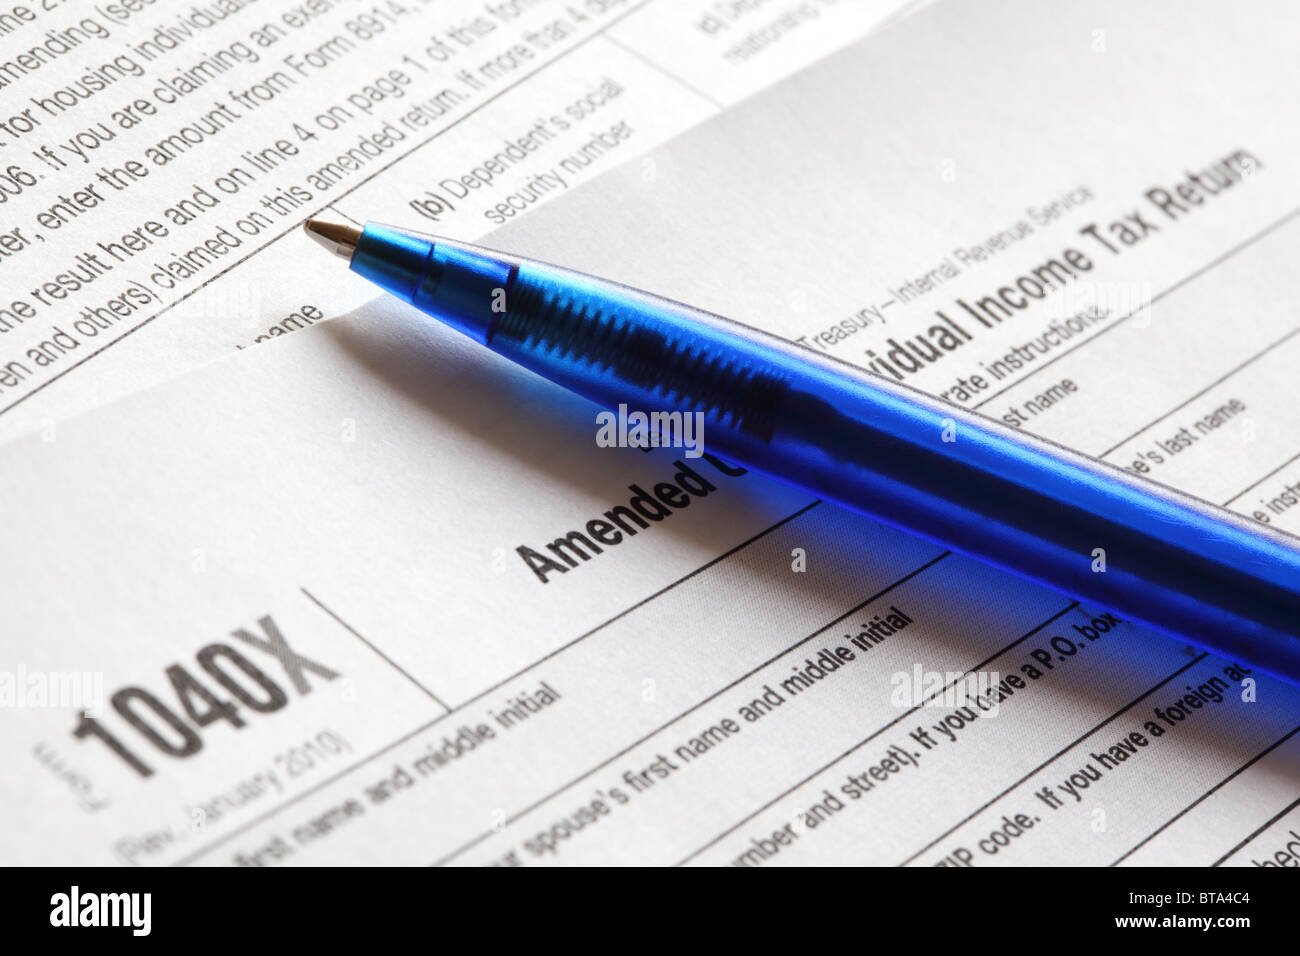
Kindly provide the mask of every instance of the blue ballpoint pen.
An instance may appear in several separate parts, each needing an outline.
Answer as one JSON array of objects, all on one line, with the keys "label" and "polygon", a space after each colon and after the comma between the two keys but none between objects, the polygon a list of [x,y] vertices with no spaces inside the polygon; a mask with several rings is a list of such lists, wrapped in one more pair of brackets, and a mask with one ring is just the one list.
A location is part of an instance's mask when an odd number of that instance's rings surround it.
[{"label": "blue ballpoint pen", "polygon": [[1300,684],[1300,539],[1250,522],[1228,511],[763,332],[662,298],[558,267],[372,223],[362,230],[310,220],[307,233],[349,262],[353,271],[516,363],[606,407],[704,413],[704,443],[710,452],[804,488],[809,492],[1192,643],[1242,665]]}]

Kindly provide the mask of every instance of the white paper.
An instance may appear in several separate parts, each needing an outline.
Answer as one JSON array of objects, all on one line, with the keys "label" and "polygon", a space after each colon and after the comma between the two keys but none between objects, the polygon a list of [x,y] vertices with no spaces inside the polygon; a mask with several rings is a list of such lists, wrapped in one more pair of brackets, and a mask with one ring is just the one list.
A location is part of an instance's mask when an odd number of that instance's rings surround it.
[{"label": "white paper", "polygon": [[[0,710],[4,858],[16,861],[267,865],[336,862],[429,864],[1282,864],[1296,819],[1298,690],[1182,646],[753,474],[731,478],[706,460],[595,445],[595,409],[385,299],[316,327],[11,444],[0,467],[0,493],[7,502],[1,629],[9,671],[86,690],[98,722],[79,739],[77,707],[28,704]],[[1049,353],[963,402],[1261,519],[1296,531],[1295,270],[1290,264],[1300,203],[1292,9],[1247,14],[1207,2],[1172,7],[1001,5],[936,4],[566,195],[492,237],[496,245],[631,282],[867,362],[968,303],[1007,287],[1068,247],[1087,252],[1093,269],[989,329],[966,317],[971,337],[907,380],[948,396],[1022,344],[1098,309]],[[543,584],[520,557],[666,480],[709,493]],[[1228,157],[1240,176],[1172,220],[1149,197]],[[964,721],[944,689],[970,679],[1002,700]],[[1136,214],[1150,225],[1113,256],[1090,232]],[[235,708],[212,717],[185,674]],[[948,259],[960,267],[924,292],[920,279]],[[398,203],[374,200],[373,218],[401,218]]]},{"label": "white paper", "polygon": [[711,8],[686,0],[410,0],[232,3],[195,8],[109,2],[95,6],[26,5],[0,36],[0,439],[51,426],[55,421],[220,357],[346,311],[367,299],[355,284],[342,283],[328,261],[303,261],[296,229],[307,216],[366,219],[382,206],[400,220],[478,237],[507,217],[518,217],[866,32],[901,5],[897,0],[795,0]]}]

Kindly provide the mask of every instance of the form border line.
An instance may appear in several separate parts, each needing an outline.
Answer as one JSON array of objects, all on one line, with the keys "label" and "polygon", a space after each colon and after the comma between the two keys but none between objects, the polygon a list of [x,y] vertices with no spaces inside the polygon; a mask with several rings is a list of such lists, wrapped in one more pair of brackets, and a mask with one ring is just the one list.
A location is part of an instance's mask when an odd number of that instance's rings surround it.
[{"label": "form border line", "polygon": [[1300,205],[1285,215],[1240,242],[1215,258],[1164,289],[1141,308],[1135,309],[1105,326],[1093,335],[1058,353],[1039,366],[970,407],[976,410],[1018,386],[1051,365],[1081,348],[1092,343],[1114,329],[1122,325],[1139,313],[1208,272],[1216,268],[1257,242],[1274,232],[1300,215]]},{"label": "form border line", "polygon": [[915,705],[783,791],[675,864],[679,867],[702,854],[759,815],[885,732],[970,675],[1003,655],[1019,644],[1041,631],[1069,612],[1079,607],[1081,602],[1075,600],[1064,608],[983,660],[969,668],[953,681],[929,695],[919,703]]},{"label": "form border line", "polygon": [[822,502],[817,499],[672,582],[633,605],[565,643],[485,689],[457,704],[446,712],[435,717],[323,780],[196,850],[171,862],[170,866],[186,865],[330,785],[393,750],[511,682],[598,632],[631,612],[657,598],[810,511]]},{"label": "form border line", "polygon": [[[616,753],[512,815],[504,821],[503,826],[509,826],[547,802],[688,716],[793,651],[822,634],[953,554],[951,551],[945,551],[896,580],[830,621],[733,680],[729,683],[626,746]],[[440,866],[491,837],[495,831],[490,830],[434,861],[430,866]]]},{"label": "form border line", "polygon": [[1229,774],[1213,787],[1206,791],[1133,847],[1109,864],[1109,867],[1115,867],[1132,855],[1189,812],[1264,757],[1275,750],[1300,731],[1300,724]]}]

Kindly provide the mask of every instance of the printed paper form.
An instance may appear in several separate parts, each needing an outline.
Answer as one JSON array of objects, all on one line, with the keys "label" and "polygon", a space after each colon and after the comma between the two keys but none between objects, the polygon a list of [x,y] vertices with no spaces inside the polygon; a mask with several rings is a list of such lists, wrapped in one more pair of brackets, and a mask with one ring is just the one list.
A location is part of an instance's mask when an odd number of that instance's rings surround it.
[{"label": "printed paper form", "polygon": [[294,229],[328,203],[333,218],[362,217],[380,200],[401,207],[400,219],[477,236],[568,191],[575,183],[630,157],[861,35],[900,5],[882,0],[701,4],[686,0],[320,0],[310,3],[227,1],[176,6],[115,2],[0,12],[0,438],[51,426],[54,421],[264,340],[297,330],[366,301],[353,283],[341,283],[327,262],[303,261]]},{"label": "printed paper form", "polygon": [[[144,863],[540,863],[1239,864],[1277,861],[1296,822],[1298,693],[1109,617],[751,475],[732,477],[710,462],[593,447],[593,410],[387,303],[245,355],[8,449],[4,495],[38,504],[10,521],[5,629],[61,638],[15,642],[29,672],[102,671],[108,698],[100,725],[152,772],[144,777],[94,731],[74,740],[75,711],[36,708],[5,712],[4,757],[36,768],[3,783],[12,856]],[[500,244],[652,287],[797,337],[879,304],[888,320],[834,337],[829,347],[859,360],[922,334],[941,310],[970,334],[912,377],[933,392],[950,391],[1052,328],[1150,285],[1151,309],[1109,313],[967,400],[1044,433],[1292,530],[1297,423],[1289,396],[1297,181],[1282,16],[1240,22],[1208,4],[1174,25],[1119,5],[1050,15],[1027,3],[989,14],[940,4],[655,151],[653,185],[620,168],[495,237]],[[684,489],[690,503],[542,584],[519,558],[662,482]],[[1086,253],[1093,269],[989,327],[956,311],[1009,288],[1067,247]],[[1170,221],[1150,197],[1244,152],[1252,171]],[[166,669],[177,663],[232,705],[243,724],[189,719]],[[997,713],[945,706],[943,691],[967,672],[985,679]],[[897,292],[962,248],[974,262],[904,303]],[[1135,213],[1157,228],[1127,244],[1108,228]],[[1040,225],[1029,214],[1083,188],[1089,196]],[[202,661],[230,677],[265,713],[222,688]],[[280,693],[273,692],[210,645],[230,647]],[[177,421],[194,437],[186,454],[173,454]],[[989,243],[1023,217],[1028,235]],[[930,87],[899,86],[901,74],[932,77]],[[801,286],[772,269],[774,248]],[[1086,228],[1124,246],[1113,256]]]}]

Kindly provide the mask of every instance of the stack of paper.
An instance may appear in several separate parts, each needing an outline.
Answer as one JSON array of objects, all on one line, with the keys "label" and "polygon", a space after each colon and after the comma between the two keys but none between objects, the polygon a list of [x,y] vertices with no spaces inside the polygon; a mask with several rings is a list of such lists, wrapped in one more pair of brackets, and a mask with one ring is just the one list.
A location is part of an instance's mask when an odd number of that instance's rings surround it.
[{"label": "stack of paper", "polygon": [[[1198,0],[1173,13],[1128,4],[932,3],[871,33],[899,4],[832,2],[700,5],[664,0],[374,6],[225,5],[222,16],[118,5],[36,14],[0,29],[0,433],[0,495],[6,503],[0,598],[0,857],[13,862],[266,865],[326,862],[500,864],[1275,864],[1300,816],[1300,691],[1017,579],[708,457],[599,446],[595,409],[384,297],[307,242],[297,227],[306,216],[412,225],[600,274],[748,322],[1288,530],[1300,530],[1300,415],[1294,409],[1300,115],[1291,8],[1253,15]],[[688,502],[616,546],[575,555],[556,542],[666,482]],[[569,555],[564,573],[536,574],[519,550]]]}]

